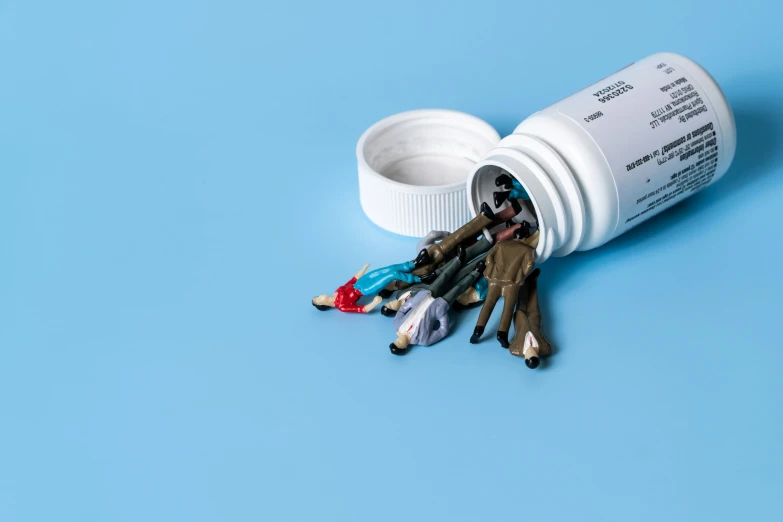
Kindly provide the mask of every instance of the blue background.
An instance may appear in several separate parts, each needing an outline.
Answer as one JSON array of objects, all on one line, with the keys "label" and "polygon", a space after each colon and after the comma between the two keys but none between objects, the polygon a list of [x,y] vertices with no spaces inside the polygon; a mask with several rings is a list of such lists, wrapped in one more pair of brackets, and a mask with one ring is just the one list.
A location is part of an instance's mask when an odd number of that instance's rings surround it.
[{"label": "blue background", "polygon": [[[0,521],[403,520],[536,520],[581,521],[780,520],[783,454],[780,231],[783,207],[783,44],[780,7],[770,2],[518,2],[364,2],[137,1],[0,1]],[[441,107],[477,114],[506,135],[526,116],[645,56],[664,49],[685,54],[700,63],[719,81],[735,111],[739,140],[735,162],[723,181],[600,249],[546,262],[541,279],[547,331],[558,351],[544,368],[532,372],[490,338],[475,347],[467,342],[477,311],[467,312],[446,341],[397,358],[387,351],[394,330],[386,317],[316,312],[308,300],[343,283],[366,261],[377,267],[412,257],[416,240],[384,232],[366,219],[359,206],[354,146],[371,123],[401,110]]]}]

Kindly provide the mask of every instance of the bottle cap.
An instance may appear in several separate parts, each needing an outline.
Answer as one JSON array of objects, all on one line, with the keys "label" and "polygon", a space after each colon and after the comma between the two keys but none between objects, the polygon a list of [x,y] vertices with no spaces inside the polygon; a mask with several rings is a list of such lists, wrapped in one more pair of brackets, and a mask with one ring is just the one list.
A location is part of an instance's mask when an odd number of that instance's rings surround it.
[{"label": "bottle cap", "polygon": [[500,137],[494,128],[479,118],[458,111],[432,109],[404,112],[388,117],[371,126],[360,138],[357,145],[357,154],[361,205],[367,216],[380,227],[398,234],[421,237],[433,230],[454,231],[470,219],[471,209],[466,192],[467,178],[473,167],[485,154],[498,145]]}]

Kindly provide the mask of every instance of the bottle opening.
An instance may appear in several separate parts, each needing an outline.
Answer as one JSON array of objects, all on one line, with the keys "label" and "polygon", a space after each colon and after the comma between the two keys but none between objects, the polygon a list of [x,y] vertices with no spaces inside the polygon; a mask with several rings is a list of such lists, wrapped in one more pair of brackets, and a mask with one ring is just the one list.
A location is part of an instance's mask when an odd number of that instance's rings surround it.
[{"label": "bottle opening", "polygon": [[491,231],[495,233],[505,227],[511,227],[518,223],[527,222],[530,226],[531,234],[539,230],[539,242],[536,248],[536,253],[540,257],[544,250],[545,238],[542,231],[543,225],[539,217],[538,207],[527,186],[510,170],[494,164],[484,164],[476,170],[473,176],[470,192],[471,203],[474,209],[479,209],[483,203],[487,203],[492,210],[497,213],[502,211],[510,206],[515,206],[518,212],[512,220]]}]

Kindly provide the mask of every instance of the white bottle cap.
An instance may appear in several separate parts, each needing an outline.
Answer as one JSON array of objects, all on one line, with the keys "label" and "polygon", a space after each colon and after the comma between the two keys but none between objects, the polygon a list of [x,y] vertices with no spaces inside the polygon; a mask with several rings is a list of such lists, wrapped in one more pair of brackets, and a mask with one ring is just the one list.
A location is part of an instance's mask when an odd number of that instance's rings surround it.
[{"label": "white bottle cap", "polygon": [[466,193],[466,181],[474,165],[500,142],[500,137],[494,128],[482,120],[461,112],[434,109],[409,111],[388,117],[371,126],[361,137],[357,145],[357,152],[361,205],[368,217],[382,228],[403,235],[421,237],[433,230],[454,231],[470,219],[471,210]]}]

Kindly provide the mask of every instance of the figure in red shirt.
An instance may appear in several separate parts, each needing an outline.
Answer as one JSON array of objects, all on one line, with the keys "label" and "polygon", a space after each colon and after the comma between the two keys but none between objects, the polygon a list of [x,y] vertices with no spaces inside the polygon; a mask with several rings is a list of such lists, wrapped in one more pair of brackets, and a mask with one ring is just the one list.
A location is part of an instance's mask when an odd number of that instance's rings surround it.
[{"label": "figure in red shirt", "polygon": [[374,297],[372,302],[366,305],[362,306],[357,305],[358,300],[362,297],[362,293],[353,286],[369,265],[364,265],[361,271],[345,284],[339,287],[333,295],[333,306],[339,310],[344,312],[367,313],[381,301],[381,296]]}]

